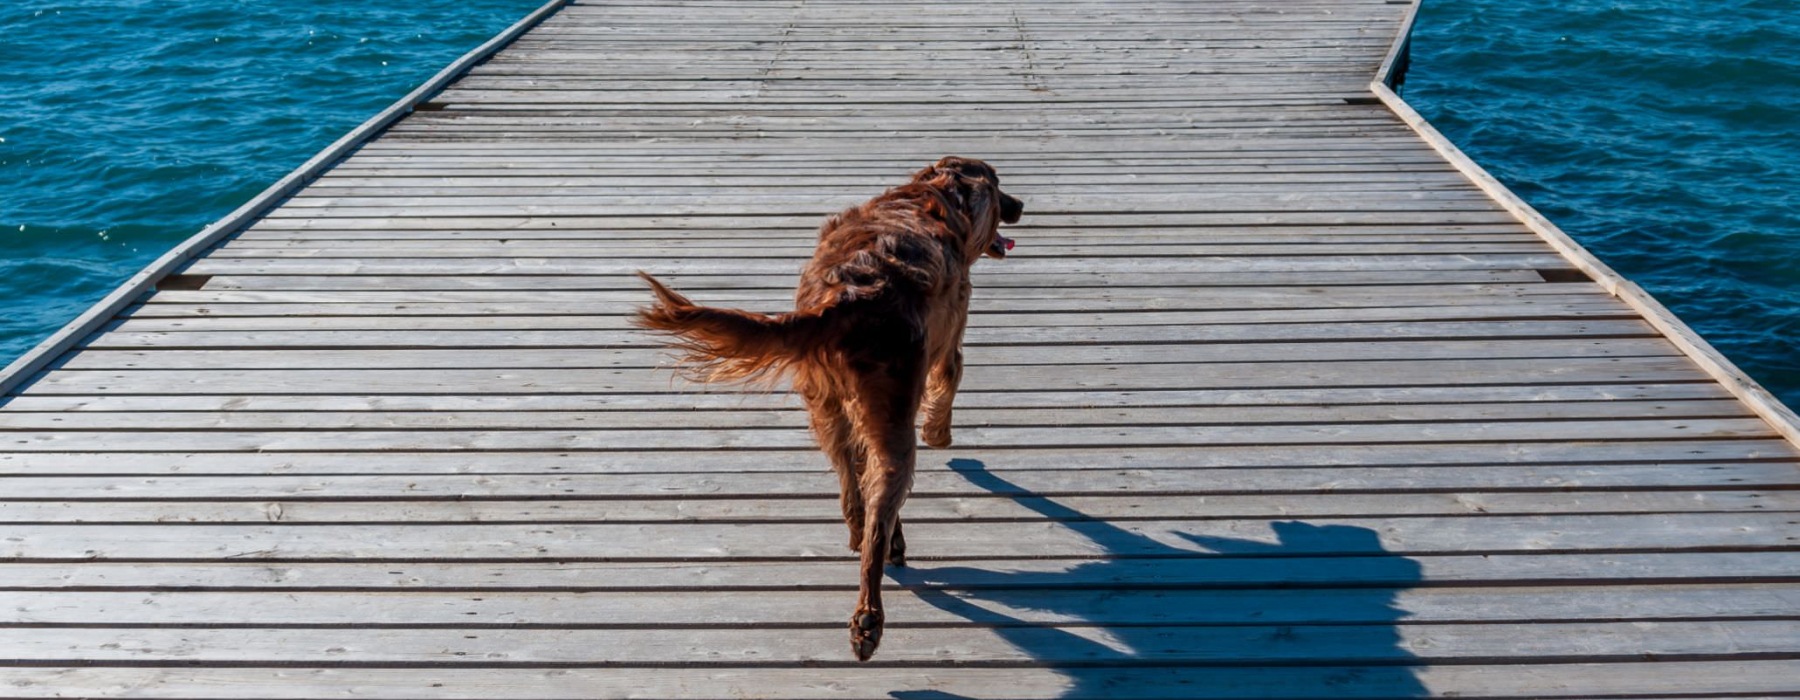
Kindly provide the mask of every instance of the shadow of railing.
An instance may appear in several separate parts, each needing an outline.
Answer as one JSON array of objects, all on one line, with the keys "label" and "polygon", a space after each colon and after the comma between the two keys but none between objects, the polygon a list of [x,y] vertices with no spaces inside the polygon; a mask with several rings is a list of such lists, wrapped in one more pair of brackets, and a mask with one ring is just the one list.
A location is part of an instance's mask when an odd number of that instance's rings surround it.
[{"label": "shadow of railing", "polygon": [[[1413,670],[1419,660],[1404,648],[1396,623],[1408,614],[1396,605],[1396,594],[1421,580],[1417,561],[1386,552],[1376,531],[1361,527],[1272,520],[1273,542],[1180,533],[1174,534],[1204,551],[1176,546],[1030,493],[989,470],[979,461],[957,459],[950,468],[990,493],[1004,496],[1086,538],[1104,552],[1059,571],[1007,571],[958,566],[889,568],[889,576],[929,604],[994,632],[1039,665],[1069,678],[1066,698],[1111,698],[1138,673],[1167,679],[1172,670],[1197,689],[1210,683],[1287,697],[1420,697],[1429,695]],[[892,692],[900,700],[949,700],[960,696],[936,691]],[[1307,566],[1330,571],[1298,571]]]}]

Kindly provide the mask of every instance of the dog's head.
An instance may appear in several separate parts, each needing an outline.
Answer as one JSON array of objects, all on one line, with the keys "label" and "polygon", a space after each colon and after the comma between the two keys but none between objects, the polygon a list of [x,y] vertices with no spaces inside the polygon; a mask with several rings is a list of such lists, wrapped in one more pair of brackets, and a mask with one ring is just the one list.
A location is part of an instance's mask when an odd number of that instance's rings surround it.
[{"label": "dog's head", "polygon": [[981,255],[1003,259],[1012,245],[1012,241],[998,234],[998,225],[1017,223],[1024,212],[1022,201],[1000,191],[998,175],[993,167],[981,160],[947,156],[914,174],[913,181],[938,189],[964,210],[970,223],[966,234],[970,261]]}]

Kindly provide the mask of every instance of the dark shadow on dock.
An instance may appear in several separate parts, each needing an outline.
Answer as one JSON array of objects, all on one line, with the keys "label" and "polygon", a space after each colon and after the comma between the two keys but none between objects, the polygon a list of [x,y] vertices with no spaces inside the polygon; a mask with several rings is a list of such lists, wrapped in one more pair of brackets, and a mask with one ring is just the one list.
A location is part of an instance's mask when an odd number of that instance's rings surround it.
[{"label": "dark shadow on dock", "polygon": [[[1191,688],[1195,697],[1237,693],[1289,697],[1423,697],[1429,694],[1413,672],[1418,660],[1401,646],[1396,623],[1408,613],[1395,605],[1395,594],[1419,582],[1422,570],[1415,560],[1385,552],[1375,531],[1358,527],[1271,520],[1275,542],[1175,533],[1207,551],[1175,547],[1020,489],[976,460],[955,459],[949,466],[972,483],[1070,528],[1105,550],[1104,555],[1055,572],[1000,571],[957,566],[889,567],[889,576],[934,606],[977,625],[988,626],[1035,661],[1071,679],[1065,698],[1108,698],[1142,681],[1157,686],[1174,681]],[[1045,595],[1045,589],[1068,591],[1086,588],[1105,593],[1175,591],[1195,607],[1159,621],[1122,622],[1091,619],[1093,595]],[[1241,595],[1261,592],[1286,597],[1287,606],[1265,619],[1243,612]],[[951,700],[960,696],[936,691],[903,691],[890,694],[900,700]],[[1057,627],[1015,618],[1004,610],[1039,610],[1060,621]]]}]

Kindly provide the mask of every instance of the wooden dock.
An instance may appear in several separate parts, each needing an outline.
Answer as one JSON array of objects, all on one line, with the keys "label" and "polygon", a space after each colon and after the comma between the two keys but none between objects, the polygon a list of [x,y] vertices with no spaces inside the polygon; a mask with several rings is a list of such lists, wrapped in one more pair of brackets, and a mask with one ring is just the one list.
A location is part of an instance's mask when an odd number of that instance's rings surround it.
[{"label": "wooden dock", "polygon": [[[1800,457],[1793,416],[1631,284],[1602,266],[1445,142],[1394,95],[1414,6],[1389,0],[1029,1],[680,0],[547,5],[139,276],[0,378],[0,698],[1012,698],[1705,697],[1800,695]],[[946,153],[990,159],[1027,206],[1012,259],[980,263],[955,448],[924,452],[907,517],[912,568],[890,571],[889,633],[874,663],[853,662],[844,631],[856,583],[829,476],[789,396],[692,389],[657,368],[663,357],[624,317],[648,296],[630,273],[649,269],[705,302],[781,310],[821,218]]]}]

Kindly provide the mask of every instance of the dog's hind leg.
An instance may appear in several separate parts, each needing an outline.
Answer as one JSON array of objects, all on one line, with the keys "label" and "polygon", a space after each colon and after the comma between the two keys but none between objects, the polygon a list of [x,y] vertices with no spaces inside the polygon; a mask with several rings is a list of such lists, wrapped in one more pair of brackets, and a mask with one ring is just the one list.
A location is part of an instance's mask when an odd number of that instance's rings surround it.
[{"label": "dog's hind leg", "polygon": [[851,404],[852,418],[869,453],[860,484],[866,518],[861,557],[859,599],[850,623],[851,648],[858,659],[868,661],[880,643],[885,620],[881,596],[882,578],[899,530],[899,512],[912,486],[917,447],[916,414],[924,383],[921,358],[903,360],[914,367],[861,376],[856,399]]},{"label": "dog's hind leg", "polygon": [[808,388],[801,391],[807,405],[812,431],[822,450],[828,457],[840,483],[840,504],[849,535],[848,546],[851,551],[860,552],[865,528],[864,501],[859,486],[867,454],[854,434],[852,425],[841,401],[834,395]]}]

